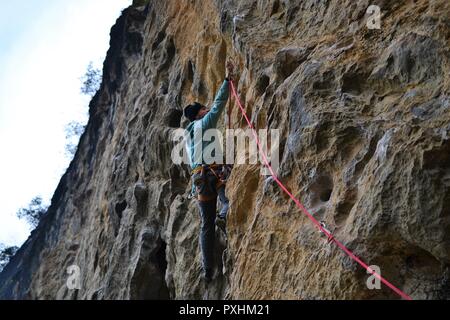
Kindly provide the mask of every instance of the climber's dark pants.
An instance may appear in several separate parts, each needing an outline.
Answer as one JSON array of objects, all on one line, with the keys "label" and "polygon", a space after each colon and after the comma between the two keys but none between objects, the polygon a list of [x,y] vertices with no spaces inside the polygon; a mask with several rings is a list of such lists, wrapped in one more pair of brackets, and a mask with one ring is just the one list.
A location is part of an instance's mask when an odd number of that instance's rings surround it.
[{"label": "climber's dark pants", "polygon": [[229,207],[229,200],[226,196],[225,191],[225,185],[223,185],[223,186],[219,188],[217,192],[222,206],[221,210],[219,213],[219,217],[226,219],[227,214]]},{"label": "climber's dark pants", "polygon": [[217,199],[215,199],[208,201],[198,201],[198,206],[199,204],[201,218],[200,243],[202,253],[203,265],[204,270],[208,269],[212,271],[214,264],[214,252],[215,230],[216,209]]}]

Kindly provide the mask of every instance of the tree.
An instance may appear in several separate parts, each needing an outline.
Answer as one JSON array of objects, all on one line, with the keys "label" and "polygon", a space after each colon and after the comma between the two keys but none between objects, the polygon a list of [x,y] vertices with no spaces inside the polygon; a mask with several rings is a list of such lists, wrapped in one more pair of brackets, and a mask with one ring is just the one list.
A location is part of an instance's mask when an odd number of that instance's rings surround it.
[{"label": "tree", "polygon": [[94,96],[97,91],[100,87],[101,82],[102,78],[102,74],[101,70],[93,67],[93,63],[91,61],[88,65],[85,75],[80,79],[83,81],[81,89],[81,93],[86,94],[84,95]]},{"label": "tree", "polygon": [[72,121],[65,126],[66,139],[66,143],[65,147],[67,155],[71,157],[73,157],[77,149],[78,143],[80,137],[84,131],[85,127],[86,126],[81,123],[76,121]]},{"label": "tree", "polygon": [[22,208],[18,210],[17,215],[19,219],[26,219],[26,221],[30,224],[33,229],[36,228],[39,223],[39,222],[46,213],[47,212],[48,206],[44,205],[41,197],[39,196],[33,198],[27,208]]},{"label": "tree", "polygon": [[0,244],[0,272],[2,271],[4,267],[8,264],[11,259],[15,254],[19,248],[16,246],[5,246],[4,244]]}]

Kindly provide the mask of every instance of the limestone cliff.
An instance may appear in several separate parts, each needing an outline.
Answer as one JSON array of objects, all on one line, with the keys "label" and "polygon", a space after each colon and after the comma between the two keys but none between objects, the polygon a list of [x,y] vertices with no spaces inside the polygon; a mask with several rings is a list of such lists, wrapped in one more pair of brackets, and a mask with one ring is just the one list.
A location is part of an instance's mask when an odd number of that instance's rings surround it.
[{"label": "limestone cliff", "polygon": [[[208,287],[201,281],[198,239],[199,221],[195,200],[189,200],[189,169],[171,162],[172,131],[187,124],[181,116],[183,106],[195,100],[209,105],[225,75],[225,61],[228,56],[238,64],[239,77],[236,81],[241,98],[257,128],[278,128],[281,133],[279,177],[292,193],[348,247],[366,261],[381,268],[381,274],[411,296],[420,299],[449,299],[450,295],[450,2],[446,0],[387,1],[319,0],[290,1],[276,0],[171,0],[138,2],[124,11],[112,29],[101,88],[90,103],[90,118],[75,156],[56,189],[48,213],[0,276],[0,298],[55,299],[144,299],[148,298],[253,299],[397,299],[396,295],[384,286],[379,290],[366,289],[367,273],[334,245],[329,245],[309,220],[288,199],[270,178],[259,174],[259,165],[236,166],[226,187],[231,203],[228,222],[228,239],[218,232],[217,269],[214,281]],[[366,10],[371,4],[381,7],[381,29],[368,29]],[[80,289],[68,289],[68,266],[80,266]],[[247,127],[237,107],[232,108],[233,128]]]}]

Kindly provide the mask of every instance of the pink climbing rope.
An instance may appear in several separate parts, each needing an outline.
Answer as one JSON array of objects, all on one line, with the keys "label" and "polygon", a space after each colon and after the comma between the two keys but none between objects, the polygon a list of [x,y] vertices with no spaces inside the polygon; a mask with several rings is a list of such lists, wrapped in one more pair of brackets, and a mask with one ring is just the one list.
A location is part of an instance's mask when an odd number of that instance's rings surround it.
[{"label": "pink climbing rope", "polygon": [[352,259],[373,275],[402,298],[408,300],[412,300],[412,298],[408,295],[396,287],[371,268],[353,253],[344,245],[336,239],[334,237],[329,231],[322,227],[322,226],[309,212],[302,204],[283,184],[278,178],[268,160],[267,157],[262,148],[256,132],[241,103],[232,80],[230,80],[230,83],[233,95],[245,119],[251,130],[257,144],[260,153],[263,159],[264,163],[270,171],[271,175],[275,181],[280,187],[294,202],[297,206],[316,226],[319,230],[327,236],[330,242],[332,241],[348,255]]}]

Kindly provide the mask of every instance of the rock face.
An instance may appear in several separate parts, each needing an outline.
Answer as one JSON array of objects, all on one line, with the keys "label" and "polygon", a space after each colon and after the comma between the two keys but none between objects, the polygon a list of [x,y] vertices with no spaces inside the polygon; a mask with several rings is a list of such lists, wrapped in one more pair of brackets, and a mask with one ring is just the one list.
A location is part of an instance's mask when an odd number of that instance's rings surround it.
[{"label": "rock face", "polygon": [[[399,297],[382,285],[381,290],[369,290],[366,285],[367,273],[334,245],[330,245],[271,179],[259,173],[260,165],[235,166],[226,188],[230,201],[227,242],[222,232],[217,234],[217,270],[213,282],[207,287],[200,278],[200,256],[198,237],[200,220],[195,200],[189,199],[189,169],[171,162],[172,131],[187,124],[181,113],[184,106],[194,100],[209,105],[224,77],[227,56],[238,64],[239,78],[236,82],[242,101],[257,128],[281,129],[279,178],[338,239],[370,265],[378,265],[382,275],[415,299],[450,299],[450,3],[446,0],[352,1],[214,0],[172,1],[139,1],[124,11],[111,31],[111,46],[105,59],[103,85],[90,103],[90,119],[75,156],[55,191],[48,213],[0,276],[0,298],[42,299],[224,299],[394,299]],[[381,29],[368,29],[368,5],[381,7]],[[233,128],[247,127],[237,107],[232,108]],[[69,266],[75,266],[75,273],[66,273]]]}]

